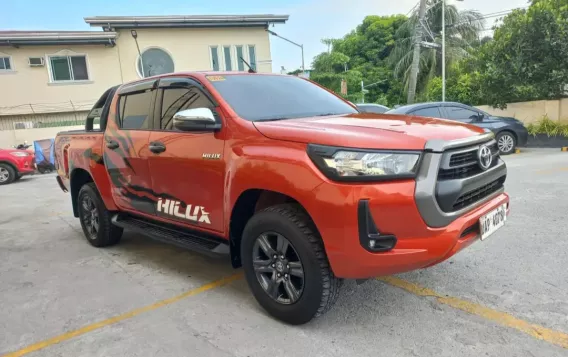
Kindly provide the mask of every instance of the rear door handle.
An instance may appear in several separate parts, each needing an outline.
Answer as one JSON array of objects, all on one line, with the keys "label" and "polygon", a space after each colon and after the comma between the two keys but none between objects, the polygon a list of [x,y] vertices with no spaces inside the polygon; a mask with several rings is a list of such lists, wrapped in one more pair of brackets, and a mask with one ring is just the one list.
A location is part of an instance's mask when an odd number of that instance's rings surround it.
[{"label": "rear door handle", "polygon": [[114,150],[115,149],[119,148],[119,143],[113,140],[108,140],[106,143],[107,148]]},{"label": "rear door handle", "polygon": [[159,142],[150,142],[149,146],[149,150],[154,153],[157,154],[161,153],[165,151],[166,151],[166,147],[163,143]]}]

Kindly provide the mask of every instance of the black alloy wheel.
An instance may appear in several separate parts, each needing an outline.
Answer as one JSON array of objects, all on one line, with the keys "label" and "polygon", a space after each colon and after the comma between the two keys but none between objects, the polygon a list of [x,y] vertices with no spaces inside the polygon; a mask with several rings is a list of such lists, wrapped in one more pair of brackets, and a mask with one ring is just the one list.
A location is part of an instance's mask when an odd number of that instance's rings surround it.
[{"label": "black alloy wheel", "polygon": [[253,247],[253,265],[256,276],[260,284],[266,293],[274,300],[282,304],[292,304],[298,301],[303,292],[305,282],[303,266],[299,256],[292,244],[283,235],[273,232],[266,232],[257,237]]},{"label": "black alloy wheel", "polygon": [[81,201],[81,218],[88,234],[88,239],[96,239],[99,231],[99,216],[97,208],[90,196],[84,195]]}]

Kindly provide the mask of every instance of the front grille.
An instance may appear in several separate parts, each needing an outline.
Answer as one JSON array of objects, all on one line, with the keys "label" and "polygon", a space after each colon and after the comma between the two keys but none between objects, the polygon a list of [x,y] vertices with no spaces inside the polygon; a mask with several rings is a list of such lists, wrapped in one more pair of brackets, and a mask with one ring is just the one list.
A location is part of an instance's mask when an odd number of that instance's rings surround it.
[{"label": "front grille", "polygon": [[438,177],[439,180],[449,180],[465,178],[478,174],[482,171],[479,165],[476,163],[470,165],[457,168],[447,169],[448,170],[442,169],[440,171]]},{"label": "front grille", "polygon": [[473,150],[473,151],[464,152],[455,154],[452,155],[449,164],[450,167],[453,167],[471,163],[476,162],[477,158],[477,150]]},{"label": "front grille", "polygon": [[[478,159],[477,148],[469,151],[454,153],[453,155],[451,152],[445,155],[451,155],[448,166],[450,167],[440,169],[438,175],[438,180],[445,180],[464,179],[478,174],[484,171],[479,167]],[[499,157],[497,144],[495,143],[489,146],[489,147],[493,155],[493,160],[490,168],[496,165]]]},{"label": "front grille", "polygon": [[502,188],[506,177],[499,178],[499,179],[482,186],[472,191],[467,192],[458,197],[453,206],[454,212],[468,206],[487,197],[488,196],[496,192]]}]

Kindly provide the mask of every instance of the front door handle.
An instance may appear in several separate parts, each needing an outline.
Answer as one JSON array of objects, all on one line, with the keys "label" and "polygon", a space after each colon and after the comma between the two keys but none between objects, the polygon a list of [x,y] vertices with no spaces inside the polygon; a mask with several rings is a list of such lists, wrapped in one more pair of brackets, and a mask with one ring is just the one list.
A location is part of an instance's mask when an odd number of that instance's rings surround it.
[{"label": "front door handle", "polygon": [[166,151],[166,147],[163,143],[159,142],[151,142],[149,145],[149,150],[154,153],[157,154],[161,153],[165,151]]},{"label": "front door handle", "polygon": [[114,150],[115,149],[119,148],[119,143],[113,140],[108,140],[106,143],[107,148]]}]

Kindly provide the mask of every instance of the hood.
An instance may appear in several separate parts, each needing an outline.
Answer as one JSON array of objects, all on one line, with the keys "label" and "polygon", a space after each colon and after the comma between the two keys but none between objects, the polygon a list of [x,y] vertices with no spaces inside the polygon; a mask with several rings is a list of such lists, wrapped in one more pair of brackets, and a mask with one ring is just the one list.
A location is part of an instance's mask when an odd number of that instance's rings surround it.
[{"label": "hood", "polygon": [[439,119],[399,115],[357,113],[349,115],[316,117],[265,122],[259,121],[254,122],[255,127],[266,137],[279,140],[335,146],[376,149],[393,149],[422,150],[428,140],[436,139],[447,140],[455,140],[483,134],[484,130],[478,127],[457,122]]}]

